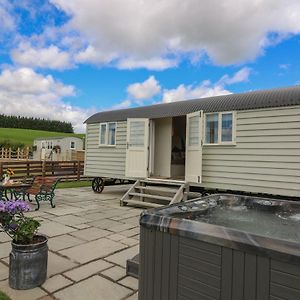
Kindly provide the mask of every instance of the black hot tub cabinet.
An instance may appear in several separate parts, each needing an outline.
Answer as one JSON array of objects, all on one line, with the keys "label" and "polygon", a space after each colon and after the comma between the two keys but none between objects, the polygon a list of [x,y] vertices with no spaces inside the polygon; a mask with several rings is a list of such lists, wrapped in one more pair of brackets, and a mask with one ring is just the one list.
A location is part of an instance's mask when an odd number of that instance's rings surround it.
[{"label": "black hot tub cabinet", "polygon": [[[163,208],[148,210],[141,215],[139,294],[139,300],[155,300],[196,299],[261,300],[300,299],[300,240],[296,237],[300,237],[300,203],[232,195],[226,194],[218,194]],[[223,206],[230,206],[234,214],[243,206],[250,213],[254,210],[262,210],[260,217],[252,220],[255,228],[263,227],[264,215],[267,219],[269,214],[277,214],[282,231],[279,238],[272,231],[277,229],[272,226],[271,237],[267,234],[259,235],[252,232],[207,223],[208,212],[214,210],[216,204]],[[294,221],[285,229],[289,216],[294,216]],[[290,228],[295,228],[292,234]],[[201,222],[202,216],[205,222]]]}]

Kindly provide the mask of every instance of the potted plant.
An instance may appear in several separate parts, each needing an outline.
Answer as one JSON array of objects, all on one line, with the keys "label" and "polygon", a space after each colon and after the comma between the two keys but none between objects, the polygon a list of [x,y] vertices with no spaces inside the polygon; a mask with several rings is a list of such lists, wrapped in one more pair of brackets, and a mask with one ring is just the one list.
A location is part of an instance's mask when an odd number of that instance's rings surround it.
[{"label": "potted plant", "polygon": [[41,285],[45,282],[47,273],[48,252],[47,237],[43,235],[38,235],[37,231],[40,225],[40,222],[30,217],[26,217],[23,213],[30,210],[29,204],[21,200],[13,200],[9,201],[0,201],[0,228],[12,238],[12,250],[10,254],[9,267],[9,284],[12,289],[29,289]]}]

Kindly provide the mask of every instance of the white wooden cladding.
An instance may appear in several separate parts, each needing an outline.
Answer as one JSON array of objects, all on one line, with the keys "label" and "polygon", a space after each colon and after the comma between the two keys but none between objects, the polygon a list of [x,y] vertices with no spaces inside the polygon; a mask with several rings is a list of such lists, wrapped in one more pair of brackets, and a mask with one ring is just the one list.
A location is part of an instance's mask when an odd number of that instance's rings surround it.
[{"label": "white wooden cladding", "polygon": [[[300,131],[299,127],[300,117],[300,106],[297,107],[286,107],[271,109],[262,109],[236,112],[236,145],[225,145],[203,146],[203,153],[202,186],[209,188],[219,188],[258,193],[265,193],[289,196],[300,196]],[[99,147],[99,124],[87,124],[85,175],[90,176],[98,176],[120,178],[125,178],[126,142],[127,122],[117,122],[116,147]],[[199,156],[195,161],[202,161]]]},{"label": "white wooden cladding", "polygon": [[264,193],[287,196],[300,196],[300,107],[281,107],[283,108],[254,110],[244,111],[237,111],[236,128],[236,146],[203,146],[203,186],[211,188],[227,189],[257,193]]}]

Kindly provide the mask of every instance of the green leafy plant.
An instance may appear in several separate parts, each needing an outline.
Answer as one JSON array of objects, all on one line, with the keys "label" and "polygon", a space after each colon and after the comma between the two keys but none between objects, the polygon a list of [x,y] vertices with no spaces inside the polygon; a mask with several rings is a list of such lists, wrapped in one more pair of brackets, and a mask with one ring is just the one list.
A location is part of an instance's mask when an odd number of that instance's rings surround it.
[{"label": "green leafy plant", "polygon": [[12,238],[15,243],[22,244],[28,244],[32,243],[37,231],[40,226],[40,222],[24,215],[24,211],[25,212],[30,210],[29,204],[24,201],[18,200],[13,200],[9,201],[0,201],[0,226],[4,232],[5,232]]}]

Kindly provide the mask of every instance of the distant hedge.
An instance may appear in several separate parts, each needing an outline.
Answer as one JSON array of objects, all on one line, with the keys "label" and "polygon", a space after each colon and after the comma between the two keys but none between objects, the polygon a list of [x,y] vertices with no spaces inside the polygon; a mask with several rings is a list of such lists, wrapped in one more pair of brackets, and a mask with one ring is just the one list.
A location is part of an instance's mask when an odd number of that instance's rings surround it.
[{"label": "distant hedge", "polygon": [[62,121],[52,120],[37,118],[29,117],[13,116],[9,116],[1,114],[0,115],[0,127],[5,128],[13,128],[30,129],[37,130],[50,131],[68,133],[74,133],[73,127],[71,123],[66,122]]}]

